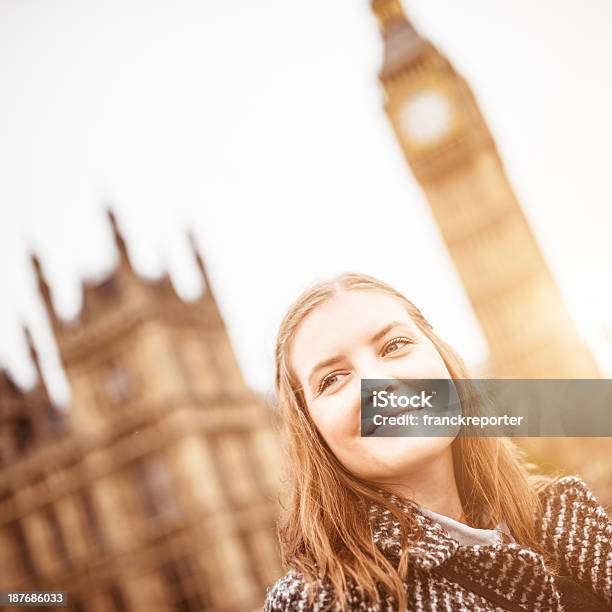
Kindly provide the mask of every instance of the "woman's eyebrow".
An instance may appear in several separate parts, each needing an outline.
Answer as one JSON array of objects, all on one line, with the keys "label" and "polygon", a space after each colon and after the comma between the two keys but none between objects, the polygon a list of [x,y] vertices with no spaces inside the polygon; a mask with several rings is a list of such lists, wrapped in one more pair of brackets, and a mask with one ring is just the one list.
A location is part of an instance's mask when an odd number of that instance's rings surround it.
[{"label": "woman's eyebrow", "polygon": [[[327,359],[321,361],[313,367],[307,381],[311,387],[313,386],[313,379],[318,371],[324,368],[335,364],[343,360],[346,357],[343,355],[337,355],[337,356]],[[375,334],[374,334],[370,340],[371,344],[375,342],[386,335],[389,331],[395,327],[401,326],[408,327],[407,322],[397,321],[393,321],[387,325]]]},{"label": "woman's eyebrow", "polygon": [[401,321],[393,321],[387,325],[373,336],[371,339],[372,343],[377,341],[389,332],[392,328],[399,326],[403,326],[408,327],[406,323]]}]

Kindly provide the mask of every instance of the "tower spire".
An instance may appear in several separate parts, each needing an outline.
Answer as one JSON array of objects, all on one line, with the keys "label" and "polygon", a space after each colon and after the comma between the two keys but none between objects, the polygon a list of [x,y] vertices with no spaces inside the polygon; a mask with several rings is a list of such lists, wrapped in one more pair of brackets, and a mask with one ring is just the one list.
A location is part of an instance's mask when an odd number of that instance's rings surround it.
[{"label": "tower spire", "polygon": [[213,308],[213,315],[218,320],[220,327],[226,327],[218,305],[203,258],[197,245],[195,237],[192,231],[189,228],[186,232],[195,261],[206,286],[204,291],[207,292],[201,296],[204,297],[208,296],[208,298]]},{"label": "tower spire", "polygon": [[26,324],[22,324],[22,329],[28,348],[29,353],[38,375],[42,381],[42,372],[38,353],[34,344],[30,329]]},{"label": "tower spire", "polygon": [[401,4],[400,0],[371,0],[371,7],[377,18],[380,26],[383,31],[387,30],[390,24],[398,22],[404,23],[409,22]]},{"label": "tower spire", "polygon": [[186,231],[186,232],[195,261],[199,271],[206,285],[206,290],[209,294],[213,302],[216,306],[216,301],[204,261],[200,251],[197,245],[195,237],[191,229]]},{"label": "tower spire", "polygon": [[27,324],[22,324],[22,328],[26,341],[31,359],[34,365],[38,378],[37,384],[41,384],[45,395],[48,397],[47,389],[43,375],[39,355],[34,343],[31,332]]},{"label": "tower spire", "polygon": [[384,56],[379,76],[382,81],[394,77],[407,69],[431,47],[430,43],[419,34],[405,14],[400,0],[371,0],[371,7],[378,21],[384,43]]},{"label": "tower spire", "polygon": [[126,264],[131,269],[126,243],[119,228],[116,216],[110,207],[111,206],[107,206],[106,211],[107,216],[111,225],[111,227],[115,244],[120,256],[121,262]]},{"label": "tower spire", "polygon": [[38,290],[42,298],[50,321],[53,327],[55,328],[59,322],[59,319],[53,305],[50,288],[43,271],[39,257],[34,252],[30,252],[30,257],[36,278]]}]

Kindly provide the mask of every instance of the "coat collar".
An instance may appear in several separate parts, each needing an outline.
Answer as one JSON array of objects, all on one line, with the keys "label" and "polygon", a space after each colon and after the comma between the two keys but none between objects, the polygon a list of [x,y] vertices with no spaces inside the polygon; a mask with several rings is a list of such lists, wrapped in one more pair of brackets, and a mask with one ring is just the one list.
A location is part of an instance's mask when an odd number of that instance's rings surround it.
[{"label": "coat collar", "polygon": [[[377,490],[384,496],[400,508],[403,513],[413,516],[422,533],[413,538],[409,538],[408,553],[409,560],[416,566],[426,570],[432,569],[439,566],[455,554],[460,546],[439,523],[424,514],[416,503],[383,490]],[[384,554],[393,560],[398,561],[402,553],[401,542],[401,528],[399,522],[391,512],[378,504],[372,503],[369,508],[369,517],[372,528],[374,540]]]},{"label": "coat collar", "polygon": [[[422,513],[417,503],[379,489],[378,491],[397,505],[406,514],[412,515],[421,529],[421,534],[408,538],[408,554],[409,565],[427,571],[434,569],[454,557],[452,563],[458,567],[470,566],[477,569],[477,575],[492,567],[494,558],[513,571],[502,571],[494,574],[494,582],[499,593],[516,593],[517,585],[516,580],[519,575],[522,584],[529,584],[534,592],[538,593],[538,601],[554,601],[557,610],[560,605],[560,596],[553,577],[549,575],[542,556],[538,553],[517,543],[503,543],[487,545],[474,544],[461,546],[439,523]],[[369,507],[369,518],[376,544],[391,562],[397,564],[401,556],[401,529],[398,521],[392,513],[376,503],[371,503]],[[524,597],[529,594],[525,590]],[[537,608],[542,610],[550,608]]]}]

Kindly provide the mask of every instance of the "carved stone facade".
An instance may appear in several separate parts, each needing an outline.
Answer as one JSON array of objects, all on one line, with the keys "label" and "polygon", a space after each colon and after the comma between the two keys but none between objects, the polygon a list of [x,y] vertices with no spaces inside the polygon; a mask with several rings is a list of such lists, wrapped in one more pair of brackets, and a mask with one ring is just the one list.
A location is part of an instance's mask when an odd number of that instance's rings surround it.
[{"label": "carved stone facade", "polygon": [[509,182],[493,139],[469,86],[440,52],[417,32],[405,15],[399,0],[372,0],[372,8],[378,18],[384,42],[384,60],[379,75],[385,97],[385,108],[408,162],[426,197],[489,346],[490,360],[484,375],[505,378],[597,378],[601,374],[594,358],[579,337],[554,280]]},{"label": "carved stone facade", "polygon": [[104,282],[83,284],[83,307],[77,319],[66,323],[57,316],[39,260],[33,257],[35,271],[71,390],[71,408],[66,414],[53,407],[43,383],[36,353],[28,334],[33,359],[39,371],[38,385],[27,393],[17,387],[5,371],[0,378],[0,561],[3,589],[69,591],[69,609],[88,612],[127,611],[250,611],[262,606],[266,588],[282,573],[275,531],[279,470],[278,443],[271,412],[243,381],[201,257],[192,239],[193,253],[207,287],[195,302],[181,301],[167,275],[154,281],[141,278],[134,272],[114,216],[109,212],[119,256],[119,265]]}]

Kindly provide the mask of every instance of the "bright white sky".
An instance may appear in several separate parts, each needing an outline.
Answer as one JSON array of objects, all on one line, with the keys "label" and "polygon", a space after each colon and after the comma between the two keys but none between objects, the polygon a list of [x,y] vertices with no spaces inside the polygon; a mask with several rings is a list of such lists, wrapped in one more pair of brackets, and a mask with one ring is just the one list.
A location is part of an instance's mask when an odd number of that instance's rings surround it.
[{"label": "bright white sky", "polygon": [[[172,0],[54,0],[0,0],[0,254],[3,294],[0,304],[0,358],[23,386],[34,381],[20,327],[22,320],[31,324],[54,398],[65,401],[67,389],[36,291],[26,251],[30,245],[40,253],[61,315],[67,318],[78,312],[80,276],[99,276],[111,268],[115,256],[102,204],[110,198],[126,235],[136,270],[152,277],[167,267],[177,288],[186,298],[197,294],[200,285],[182,232],[189,224],[200,241],[234,346],[248,382],[261,392],[271,388],[273,343],[279,321],[291,301],[310,282],[346,270],[365,271],[397,286],[422,309],[442,335],[473,364],[485,355],[484,343],[422,194],[406,166],[382,109],[376,75],[382,52],[377,25],[366,0]],[[612,209],[612,121],[612,5],[606,0],[575,1],[404,0],[417,28],[444,51],[472,86],[496,138],[514,186],[580,330],[608,373],[612,375],[612,291],[610,284]]]}]

